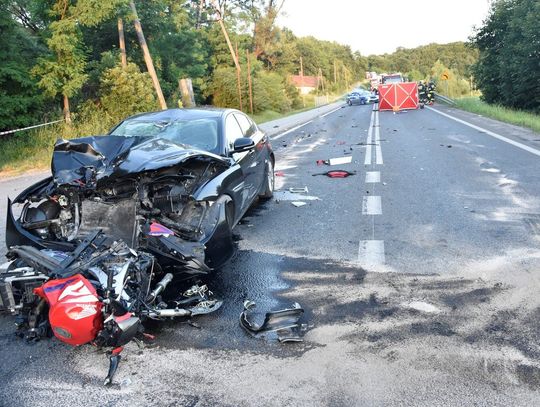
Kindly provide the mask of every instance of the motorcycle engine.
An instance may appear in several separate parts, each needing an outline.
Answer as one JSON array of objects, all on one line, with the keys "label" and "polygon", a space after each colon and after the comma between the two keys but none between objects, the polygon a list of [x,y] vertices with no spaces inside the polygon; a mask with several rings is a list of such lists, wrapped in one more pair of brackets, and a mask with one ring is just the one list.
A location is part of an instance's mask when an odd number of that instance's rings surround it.
[{"label": "motorcycle engine", "polygon": [[102,304],[99,300],[95,289],[91,283],[79,273],[67,278],[50,280],[35,290],[36,294],[46,299],[49,304],[49,321],[54,335],[60,340],[71,345],[82,345],[93,341],[103,326]]}]

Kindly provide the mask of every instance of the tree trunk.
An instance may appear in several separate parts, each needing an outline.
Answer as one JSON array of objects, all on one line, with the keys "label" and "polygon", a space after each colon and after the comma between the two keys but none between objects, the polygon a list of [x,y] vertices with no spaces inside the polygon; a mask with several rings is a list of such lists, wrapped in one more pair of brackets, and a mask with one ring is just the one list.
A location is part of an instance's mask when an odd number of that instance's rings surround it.
[{"label": "tree trunk", "polygon": [[189,78],[184,78],[179,81],[179,88],[181,93],[182,101],[182,107],[196,107],[193,91],[192,80]]},{"label": "tree trunk", "polygon": [[238,98],[239,102],[240,110],[242,110],[242,102],[241,87],[240,78],[241,68],[238,60],[238,56],[235,52],[223,21],[221,10],[216,0],[212,0],[212,3],[216,12],[218,15],[218,22],[220,25],[223,34],[225,38],[232,57],[234,63],[237,71],[237,78]]},{"label": "tree trunk", "polygon": [[250,54],[249,50],[246,50],[247,64],[248,85],[249,96],[250,108],[250,113],[253,114],[253,97],[252,86],[251,69],[250,58]]},{"label": "tree trunk", "polygon": [[142,50],[147,68],[152,80],[155,89],[157,94],[161,109],[163,110],[167,109],[166,101],[165,101],[160,85],[146,41],[144,35],[140,21],[138,17],[135,5],[133,0],[130,3],[130,7],[134,16],[134,24],[138,39]]},{"label": "tree trunk", "polygon": [[64,94],[63,97],[63,111],[65,122],[69,125],[71,125],[72,121],[71,120],[71,116],[70,109],[69,100],[68,96]]},{"label": "tree trunk", "polygon": [[121,18],[118,18],[118,24],[119,42],[119,46],[121,54],[121,59],[122,67],[125,69],[127,66],[127,56],[126,51],[124,34],[123,21]]},{"label": "tree trunk", "polygon": [[237,72],[237,85],[239,101],[239,111],[243,111],[242,95],[241,82],[241,72],[239,62],[238,45],[237,43],[235,44],[236,48],[236,61],[238,64],[236,72]]}]

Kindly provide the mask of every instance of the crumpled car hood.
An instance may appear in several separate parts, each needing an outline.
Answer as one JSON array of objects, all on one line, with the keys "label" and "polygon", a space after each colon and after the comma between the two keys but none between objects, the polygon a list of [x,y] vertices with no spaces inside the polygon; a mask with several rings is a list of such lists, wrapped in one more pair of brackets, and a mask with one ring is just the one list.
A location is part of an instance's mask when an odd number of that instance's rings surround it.
[{"label": "crumpled car hood", "polygon": [[108,136],[95,136],[69,140],[59,140],[55,143],[51,166],[54,182],[58,185],[68,184],[91,185],[102,179],[118,177],[171,166],[184,162],[193,157],[205,158],[230,165],[228,159],[209,152],[191,148],[185,145],[178,144],[166,139],[151,137],[136,137]]}]

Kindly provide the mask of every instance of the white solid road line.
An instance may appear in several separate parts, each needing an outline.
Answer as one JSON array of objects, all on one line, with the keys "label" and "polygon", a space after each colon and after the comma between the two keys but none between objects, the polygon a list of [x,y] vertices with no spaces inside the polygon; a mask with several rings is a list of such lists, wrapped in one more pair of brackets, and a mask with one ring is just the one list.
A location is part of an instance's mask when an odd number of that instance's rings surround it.
[{"label": "white solid road line", "polygon": [[276,136],[272,137],[269,138],[272,140],[276,140],[298,129],[312,122],[313,122],[313,120],[309,120],[309,121],[294,127]]},{"label": "white solid road line", "polygon": [[468,122],[452,116],[446,113],[437,110],[426,105],[426,108],[436,113],[467,126],[479,131],[483,132],[491,136],[509,144],[538,156],[540,156],[540,150],[533,148],[519,142],[515,141],[503,136]]},{"label": "white solid road line", "polygon": [[379,171],[368,171],[367,170],[366,175],[365,183],[379,183],[381,179],[381,175]]},{"label": "white solid road line", "polygon": [[382,215],[382,204],[380,196],[364,196],[362,206],[362,215]]},{"label": "white solid road line", "polygon": [[342,108],[341,106],[337,108],[332,110],[332,111],[326,113],[320,116],[322,117],[326,117],[326,116],[335,112],[341,109]]},{"label": "white solid road line", "polygon": [[367,266],[372,266],[381,265],[385,263],[385,259],[384,240],[364,240],[359,243],[358,261],[360,265]]},{"label": "white solid road line", "polygon": [[375,113],[375,133],[376,155],[376,164],[381,165],[383,164],[383,160],[382,153],[380,138],[379,114],[379,113],[378,109]]},{"label": "white solid road line", "polygon": [[375,111],[372,111],[370,122],[368,130],[368,134],[366,142],[366,152],[364,165],[371,165],[372,155],[372,136],[374,119],[375,115]]}]

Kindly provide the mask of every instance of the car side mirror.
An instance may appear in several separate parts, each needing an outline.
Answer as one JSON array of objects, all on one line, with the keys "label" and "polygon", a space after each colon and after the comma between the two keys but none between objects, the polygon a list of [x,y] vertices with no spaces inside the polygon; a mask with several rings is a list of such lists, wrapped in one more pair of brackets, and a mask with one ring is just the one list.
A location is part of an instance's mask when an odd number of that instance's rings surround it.
[{"label": "car side mirror", "polygon": [[254,142],[251,138],[246,137],[242,137],[237,139],[234,141],[233,153],[238,153],[248,151],[254,148],[255,147],[255,143]]}]

